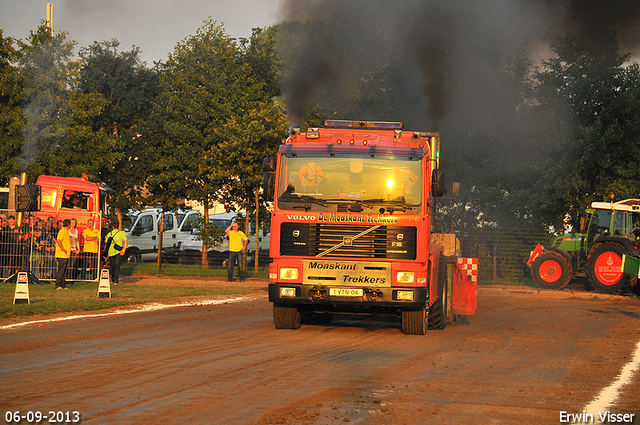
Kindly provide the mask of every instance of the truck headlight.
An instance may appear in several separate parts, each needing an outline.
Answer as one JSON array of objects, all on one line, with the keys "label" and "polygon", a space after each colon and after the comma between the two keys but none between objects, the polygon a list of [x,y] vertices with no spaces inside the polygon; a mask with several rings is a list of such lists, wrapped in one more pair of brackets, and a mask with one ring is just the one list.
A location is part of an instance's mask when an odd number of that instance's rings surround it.
[{"label": "truck headlight", "polygon": [[283,297],[296,297],[296,290],[295,288],[281,287],[280,290],[280,296]]},{"label": "truck headlight", "polygon": [[413,301],[413,291],[398,291],[397,290],[396,295],[397,300],[409,301]]},{"label": "truck headlight", "polygon": [[396,275],[396,279],[398,283],[403,283],[407,284],[414,283],[415,278],[415,274],[414,272],[402,271],[398,271]]},{"label": "truck headlight", "polygon": [[279,275],[281,280],[297,280],[299,276],[299,273],[297,268],[281,268],[280,271]]}]

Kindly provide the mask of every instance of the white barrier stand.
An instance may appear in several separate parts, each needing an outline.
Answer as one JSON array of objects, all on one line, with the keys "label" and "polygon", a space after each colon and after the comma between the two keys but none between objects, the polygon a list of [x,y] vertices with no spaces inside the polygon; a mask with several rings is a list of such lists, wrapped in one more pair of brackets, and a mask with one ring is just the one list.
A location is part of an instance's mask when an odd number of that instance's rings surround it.
[{"label": "white barrier stand", "polygon": [[111,292],[109,274],[109,269],[105,268],[101,270],[98,289],[97,297],[106,297],[111,298]]},{"label": "white barrier stand", "polygon": [[19,272],[17,278],[13,304],[30,304],[29,291],[28,272]]}]

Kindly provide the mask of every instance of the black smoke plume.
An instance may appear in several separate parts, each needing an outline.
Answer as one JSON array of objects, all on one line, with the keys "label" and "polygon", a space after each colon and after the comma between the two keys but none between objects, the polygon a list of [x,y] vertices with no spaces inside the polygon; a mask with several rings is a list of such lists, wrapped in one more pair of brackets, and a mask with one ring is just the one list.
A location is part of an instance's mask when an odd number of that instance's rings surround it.
[{"label": "black smoke plume", "polygon": [[[585,28],[584,37],[596,39],[605,29],[617,31],[622,52],[640,53],[640,1],[634,0],[400,0],[395,1],[371,0],[285,0],[283,21],[299,21],[307,29],[291,57],[282,88],[287,100],[289,118],[294,123],[301,123],[307,115],[313,96],[328,91],[336,96],[355,87],[353,77],[355,72],[380,67],[396,77],[394,86],[385,87],[392,99],[388,108],[395,116],[377,118],[402,120],[409,125],[431,130],[464,122],[472,132],[474,127],[495,124],[488,115],[497,115],[506,104],[513,105],[513,92],[504,78],[504,67],[514,57],[528,55],[533,59],[549,55],[548,44],[552,38],[570,30]],[[421,92],[420,111],[416,111],[415,91]],[[385,49],[391,54],[381,55]]]}]

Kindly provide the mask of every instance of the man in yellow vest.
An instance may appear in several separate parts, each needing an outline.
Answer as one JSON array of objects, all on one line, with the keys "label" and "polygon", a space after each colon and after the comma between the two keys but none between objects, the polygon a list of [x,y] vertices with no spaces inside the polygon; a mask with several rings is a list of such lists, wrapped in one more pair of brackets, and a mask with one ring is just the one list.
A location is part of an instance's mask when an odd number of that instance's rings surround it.
[{"label": "man in yellow vest", "polygon": [[119,284],[119,276],[120,270],[128,245],[128,241],[124,231],[119,230],[119,222],[115,221],[111,223],[112,229],[106,236],[106,241],[108,249],[108,255],[110,267],[110,271],[111,283],[115,285]]},{"label": "man in yellow vest", "polygon": [[229,251],[228,274],[228,281],[233,281],[233,269],[236,262],[237,262],[239,271],[238,274],[241,281],[245,280],[242,268],[243,258],[243,253],[248,243],[248,237],[241,231],[239,231],[239,224],[234,222],[225,231],[229,238]]},{"label": "man in yellow vest", "polygon": [[70,219],[65,219],[62,224],[62,228],[58,232],[56,240],[56,248],[55,255],[58,265],[56,280],[56,290],[67,290],[66,283],[66,274],[70,256],[71,249],[71,245],[69,233],[70,224]]},{"label": "man in yellow vest", "polygon": [[85,261],[86,276],[85,278],[89,280],[93,280],[97,277],[98,264],[100,235],[98,230],[94,228],[94,220],[90,218],[87,222],[87,227],[83,233],[84,244],[83,249]]}]

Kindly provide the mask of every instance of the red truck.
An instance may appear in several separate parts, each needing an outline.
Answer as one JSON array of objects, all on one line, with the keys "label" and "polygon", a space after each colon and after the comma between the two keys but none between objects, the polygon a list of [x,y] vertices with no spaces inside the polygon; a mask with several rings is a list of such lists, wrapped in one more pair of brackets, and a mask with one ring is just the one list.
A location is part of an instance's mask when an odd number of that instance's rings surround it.
[{"label": "red truck", "polygon": [[271,224],[269,301],[273,303],[273,318],[276,329],[296,329],[306,321],[331,322],[334,313],[395,314],[401,318],[402,332],[409,334],[425,334],[428,328],[443,329],[452,313],[470,315],[475,313],[477,285],[477,261],[458,258],[456,254],[457,240],[454,235],[432,234],[436,197],[444,194],[438,162],[440,134],[409,131],[402,131],[402,123],[361,121],[327,120],[323,128],[311,128],[305,134],[294,128],[282,143],[276,158],[264,158],[265,197],[273,202]]},{"label": "red truck", "polygon": [[[107,194],[110,189],[90,181],[86,175],[81,178],[49,176],[43,175],[38,177],[35,185],[17,185],[10,191],[8,196],[29,201],[21,206],[17,203],[9,208],[8,215],[13,215],[16,209],[21,212],[15,213],[20,225],[23,217],[30,217],[30,224],[21,227],[19,239],[26,242],[5,247],[2,264],[12,271],[26,267],[27,260],[29,269],[38,280],[53,280],[55,276],[55,239],[59,225],[64,219],[73,219],[77,220],[78,242],[78,251],[74,254],[67,280],[90,281],[97,281],[100,267],[100,254],[85,254],[83,232],[87,227],[88,221],[92,219],[99,238],[98,249],[102,240],[102,231],[107,225]],[[11,185],[12,189],[17,178],[16,177]],[[22,178],[26,182],[26,175]]]}]

